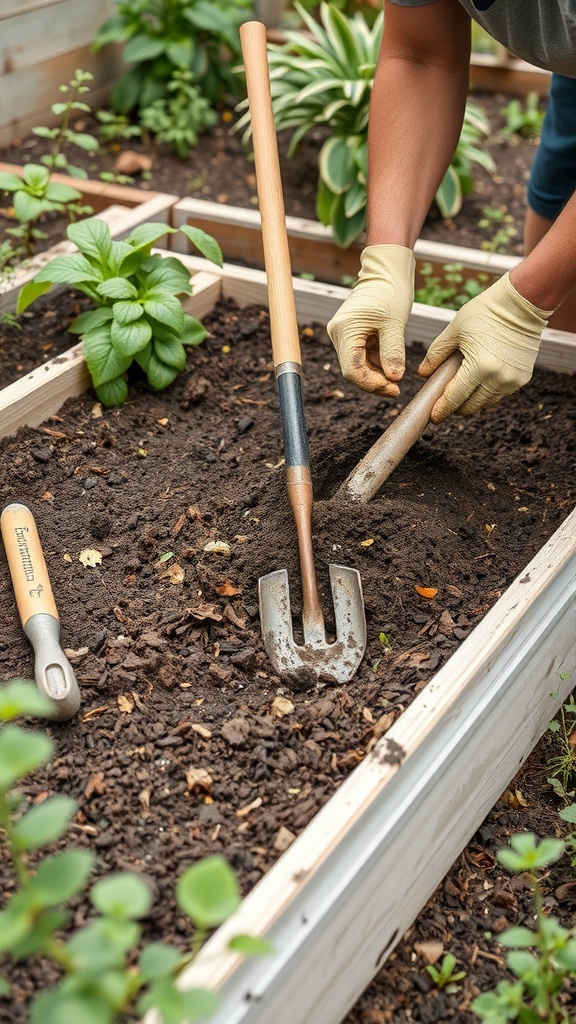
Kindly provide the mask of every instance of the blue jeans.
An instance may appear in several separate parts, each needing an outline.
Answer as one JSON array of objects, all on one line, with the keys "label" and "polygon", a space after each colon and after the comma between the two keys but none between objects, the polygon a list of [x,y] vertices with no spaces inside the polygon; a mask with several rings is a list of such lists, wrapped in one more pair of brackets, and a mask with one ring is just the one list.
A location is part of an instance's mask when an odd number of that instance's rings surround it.
[{"label": "blue jeans", "polygon": [[543,124],[541,137],[531,171],[527,196],[529,206],[538,214],[551,220],[555,219],[576,188],[576,79],[554,73],[552,77],[547,108]]}]

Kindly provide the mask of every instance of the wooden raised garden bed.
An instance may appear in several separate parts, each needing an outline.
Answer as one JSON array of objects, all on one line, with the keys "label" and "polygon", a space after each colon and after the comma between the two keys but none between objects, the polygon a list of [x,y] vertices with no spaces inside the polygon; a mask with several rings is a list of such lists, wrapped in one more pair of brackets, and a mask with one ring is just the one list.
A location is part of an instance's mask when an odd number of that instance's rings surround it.
[{"label": "wooden raised garden bed", "polygon": [[7,0],[0,12],[0,145],[4,146],[26,135],[36,125],[50,125],[55,122],[50,107],[60,85],[71,78],[78,67],[94,75],[91,101],[96,105],[104,105],[112,85],[121,72],[120,49],[111,46],[95,55],[90,47],[100,26],[115,10],[114,0]]},{"label": "wooden raised garden bed", "polygon": [[[195,852],[205,817],[209,846],[242,858],[239,843],[246,841],[248,864],[265,863],[266,872],[247,895],[238,913],[214,935],[183,979],[184,985],[209,984],[222,992],[216,1024],[291,1024],[295,1021],[337,1024],[373,977],[544,731],[554,713],[553,690],[559,701],[568,694],[576,664],[576,514],[570,492],[537,492],[515,508],[513,484],[499,469],[499,449],[489,449],[490,422],[441,428],[394,473],[381,496],[361,510],[334,505],[333,487],[362,449],[390,409],[340,383],[316,324],[324,325],[347,294],[344,288],[294,280],[298,320],[312,338],[302,360],[320,375],[309,407],[313,474],[320,478],[315,534],[319,565],[340,545],[344,565],[355,559],[363,576],[370,637],[360,696],[391,713],[368,745],[336,726],[356,683],[335,692],[329,687],[300,692],[270,674],[258,639],[250,559],[257,571],[272,569],[287,540],[278,441],[257,419],[274,399],[269,359],[253,346],[267,298],[265,273],[227,265],[220,272],[203,260],[183,256],[194,275],[189,312],[203,319],[222,308],[206,347],[192,352],[189,378],[170,410],[163,395],[137,395],[124,411],[95,412],[89,395],[60,409],[67,396],[79,395],[87,384],[80,345],[28,377],[25,395],[17,383],[0,394],[3,436],[61,410],[49,425],[2,442],[4,458],[18,456],[8,498],[54,503],[42,526],[49,532],[57,594],[72,585],[58,553],[64,541],[71,560],[99,512],[99,496],[125,442],[142,474],[139,514],[145,517],[153,499],[146,461],[167,463],[159,541],[150,523],[140,541],[156,560],[169,545],[180,552],[191,581],[178,591],[152,566],[131,612],[125,599],[137,585],[137,563],[124,567],[124,583],[113,586],[102,569],[115,631],[89,654],[75,651],[84,701],[80,722],[64,727],[60,764],[77,728],[98,738],[95,763],[112,789],[108,735],[115,736],[116,776],[132,756],[148,771],[201,764],[215,773],[214,800],[173,787],[178,775],[159,776],[163,794],[149,789],[143,818],[134,806],[129,831],[141,833],[143,868],[153,874],[170,850],[186,860],[186,839],[173,822],[174,806],[186,805]],[[504,585],[470,616],[483,616],[431,677],[410,669],[410,697],[377,703],[389,691],[376,663],[378,629],[394,630],[395,616],[416,598],[401,578],[408,569],[394,555],[394,536],[408,533],[409,548],[433,536],[409,570],[420,584],[433,571],[448,580],[455,567],[435,562],[450,525],[434,523],[434,491],[451,494],[464,532],[460,545],[472,565],[500,564],[510,547],[521,553],[512,582],[501,564]],[[240,757],[254,748],[253,775],[257,764],[292,795],[269,828],[291,825],[300,792],[299,741],[309,709],[321,716],[308,753],[322,759],[314,779],[332,794],[323,805],[274,864],[255,832],[263,812],[274,806],[270,794],[253,802],[254,781],[245,773],[241,794],[233,794],[230,770],[219,780],[215,751],[221,728]],[[206,660],[207,669],[167,679],[165,667],[147,671],[137,615],[166,653],[184,642]],[[444,591],[436,604],[423,602],[416,651],[395,636],[394,671],[430,655],[418,653],[432,627],[453,630],[443,615]],[[576,371],[576,337],[546,330],[538,365],[564,375]],[[427,345],[453,314],[416,304],[406,333],[412,345]],[[226,949],[226,938],[239,931],[270,937],[276,952],[261,961],[241,961]],[[557,442],[552,396],[564,390],[548,380],[549,392],[539,384],[547,423],[539,426],[533,398],[520,398],[524,431],[552,431],[551,451]],[[175,722],[160,750],[137,732],[156,720],[155,705],[166,687]],[[101,835],[111,796],[105,786],[101,796],[84,797],[83,842]],[[114,695],[132,687],[133,728],[132,751],[121,749],[123,720],[114,709]],[[70,517],[58,490],[77,464],[76,520],[64,540],[58,524]],[[233,542],[232,559],[216,571],[197,534]],[[72,589],[74,606],[95,611],[99,588],[79,579]],[[421,523],[412,504],[401,518],[402,497],[427,488],[430,504]],[[532,550],[531,531],[543,516],[558,527],[539,550]],[[105,675],[82,669],[82,658],[97,662],[102,643],[115,655]],[[211,605],[214,589],[224,576],[234,578],[237,597]],[[498,444],[507,442],[520,460],[525,444],[497,418]],[[39,439],[52,444],[59,458],[35,461],[24,454]],[[14,623],[5,608],[8,650],[3,662],[18,667]],[[219,501],[207,506],[201,474],[222,482]],[[293,712],[255,712],[274,703],[275,693],[291,699]],[[193,445],[185,452],[170,440],[180,419]],[[123,846],[121,838],[97,846],[109,865]],[[510,495],[500,507],[501,522],[488,522],[499,491]],[[285,729],[269,770],[266,755],[279,728]],[[477,495],[455,493],[468,466],[468,487],[479,486]],[[241,326],[231,354],[227,345],[226,324]],[[502,531],[503,547],[482,546],[493,530]],[[113,489],[112,518],[121,516],[122,491]],[[107,559],[123,560],[112,529]],[[139,433],[127,436],[123,417],[135,415]],[[477,520],[464,516],[468,499],[477,502]],[[513,395],[491,415],[504,416],[516,400]],[[216,429],[206,419],[211,407],[221,409]],[[232,645],[218,632],[226,625],[238,638]],[[336,766],[337,786],[326,783],[328,765]],[[89,630],[89,621],[74,632],[75,646]],[[135,656],[121,664],[131,634]],[[82,793],[85,777],[68,783]],[[145,601],[153,589],[159,611]],[[253,430],[252,456],[243,453]],[[237,833],[226,842],[230,819]],[[62,613],[64,635],[73,626]],[[130,792],[125,777],[117,794]],[[464,606],[472,605],[469,583]],[[352,414],[344,429],[339,418]]]}]

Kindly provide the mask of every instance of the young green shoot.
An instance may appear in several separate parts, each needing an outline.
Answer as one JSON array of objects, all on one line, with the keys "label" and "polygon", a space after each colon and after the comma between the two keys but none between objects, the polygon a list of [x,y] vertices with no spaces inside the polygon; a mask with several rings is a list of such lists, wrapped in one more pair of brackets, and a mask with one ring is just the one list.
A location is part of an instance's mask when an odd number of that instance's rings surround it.
[{"label": "young green shoot", "polygon": [[455,956],[448,952],[443,958],[439,967],[432,965],[427,965],[426,970],[439,990],[444,991],[448,994],[455,994],[459,989],[459,982],[463,980],[466,976],[466,972],[462,971],[455,971],[457,961]]}]

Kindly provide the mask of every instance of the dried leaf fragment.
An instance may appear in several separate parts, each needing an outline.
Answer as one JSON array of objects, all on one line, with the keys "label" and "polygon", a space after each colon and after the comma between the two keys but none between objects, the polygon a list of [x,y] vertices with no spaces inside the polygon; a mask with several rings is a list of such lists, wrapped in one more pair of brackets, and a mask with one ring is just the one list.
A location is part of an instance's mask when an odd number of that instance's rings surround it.
[{"label": "dried leaf fragment", "polygon": [[271,712],[274,717],[281,718],[294,712],[295,708],[294,704],[286,697],[279,695],[274,698],[271,707]]},{"label": "dried leaf fragment", "polygon": [[373,538],[368,538],[364,540],[359,542],[361,547],[368,547],[375,543]]},{"label": "dried leaf fragment", "polygon": [[216,587],[216,592],[221,596],[233,596],[237,595],[242,592],[239,588],[235,587],[233,583],[227,578],[222,585]]},{"label": "dried leaf fragment", "polygon": [[86,548],[79,553],[79,561],[86,567],[94,567],[102,563],[102,553],[96,549]]},{"label": "dried leaf fragment", "polygon": [[208,770],[200,767],[196,768],[186,769],[186,783],[188,792],[201,792],[209,793],[212,787],[214,780]]},{"label": "dried leaf fragment", "polygon": [[438,589],[433,587],[424,587],[417,585],[415,587],[416,592],[421,596],[425,598],[430,599],[434,598],[438,594]]},{"label": "dried leaf fragment", "polygon": [[231,553],[230,545],[223,541],[210,541],[204,546],[203,550],[205,553],[222,555],[229,557]]},{"label": "dried leaf fragment", "polygon": [[120,694],[117,699],[118,706],[122,714],[123,713],[131,713],[134,707],[133,701],[127,696]]},{"label": "dried leaf fragment", "polygon": [[236,811],[236,816],[241,818],[246,816],[252,811],[257,809],[261,806],[263,801],[261,797],[257,797],[251,803]]}]

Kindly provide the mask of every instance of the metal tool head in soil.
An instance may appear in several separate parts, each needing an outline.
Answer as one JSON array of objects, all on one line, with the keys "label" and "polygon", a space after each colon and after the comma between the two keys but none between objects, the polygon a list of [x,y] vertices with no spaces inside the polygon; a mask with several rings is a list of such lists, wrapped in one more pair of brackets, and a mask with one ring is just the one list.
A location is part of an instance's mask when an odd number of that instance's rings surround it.
[{"label": "metal tool head in soil", "polygon": [[360,573],[355,569],[331,563],[329,569],[334,611],[336,638],[332,644],[327,641],[323,621],[310,623],[303,617],[304,644],[297,644],[293,634],[288,573],[285,569],[272,572],[259,579],[259,596],[261,623],[264,645],[271,662],[280,675],[300,676],[303,682],[312,675],[324,681],[342,683],[350,680],[355,674],[362,660],[366,645],[366,626]]}]

